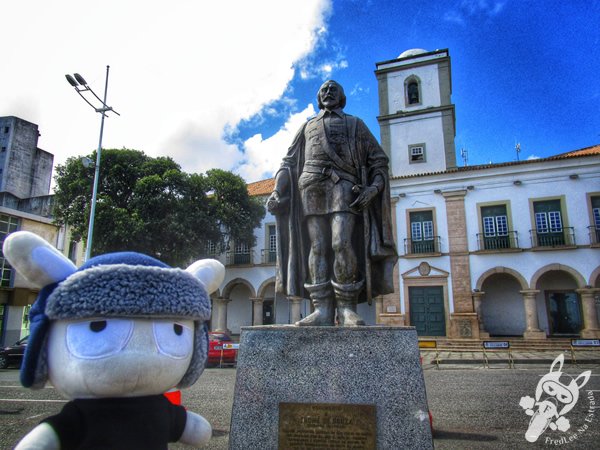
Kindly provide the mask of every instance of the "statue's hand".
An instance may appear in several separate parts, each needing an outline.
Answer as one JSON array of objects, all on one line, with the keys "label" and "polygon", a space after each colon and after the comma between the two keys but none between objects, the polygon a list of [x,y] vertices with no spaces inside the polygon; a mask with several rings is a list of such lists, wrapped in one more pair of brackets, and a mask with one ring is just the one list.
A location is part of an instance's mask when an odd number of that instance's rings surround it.
[{"label": "statue's hand", "polygon": [[355,201],[349,205],[352,209],[362,210],[366,208],[378,194],[378,189],[374,186],[367,186],[366,188],[362,188],[359,195]]},{"label": "statue's hand", "polygon": [[278,191],[273,191],[269,197],[267,201],[267,208],[269,212],[274,214],[278,212],[281,208],[283,206],[283,202]]}]

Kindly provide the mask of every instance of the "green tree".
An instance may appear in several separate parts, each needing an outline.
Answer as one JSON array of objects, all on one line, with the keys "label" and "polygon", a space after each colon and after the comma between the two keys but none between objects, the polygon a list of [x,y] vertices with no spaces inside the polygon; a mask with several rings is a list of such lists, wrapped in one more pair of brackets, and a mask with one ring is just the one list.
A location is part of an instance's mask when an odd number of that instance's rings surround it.
[{"label": "green tree", "polygon": [[[215,242],[224,250],[231,240],[245,242],[252,246],[256,242],[253,232],[264,216],[264,209],[261,203],[248,195],[245,181],[237,175],[218,169],[210,170],[205,174],[187,174],[169,157],[152,158],[140,151],[127,149],[105,149],[102,153],[94,230],[92,254],[129,250],[154,256],[172,265],[185,266],[205,253],[206,243]],[[54,212],[55,220],[60,225],[68,223],[85,242],[88,228],[94,167],[85,167],[80,157],[71,157],[62,165],[57,165]],[[89,158],[95,162],[95,151]]]}]

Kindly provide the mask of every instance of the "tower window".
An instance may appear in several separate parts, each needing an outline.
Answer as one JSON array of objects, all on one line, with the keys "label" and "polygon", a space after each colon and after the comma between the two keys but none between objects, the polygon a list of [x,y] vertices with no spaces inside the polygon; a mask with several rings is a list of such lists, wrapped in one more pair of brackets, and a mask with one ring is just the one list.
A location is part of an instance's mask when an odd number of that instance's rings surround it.
[{"label": "tower window", "polygon": [[409,159],[410,163],[426,162],[425,161],[425,148],[424,144],[419,144],[417,145],[413,145],[409,146]]},{"label": "tower window", "polygon": [[405,82],[405,98],[407,106],[413,105],[417,105],[421,104],[421,94],[420,83],[419,79],[415,76],[410,76],[412,77],[407,78]]}]

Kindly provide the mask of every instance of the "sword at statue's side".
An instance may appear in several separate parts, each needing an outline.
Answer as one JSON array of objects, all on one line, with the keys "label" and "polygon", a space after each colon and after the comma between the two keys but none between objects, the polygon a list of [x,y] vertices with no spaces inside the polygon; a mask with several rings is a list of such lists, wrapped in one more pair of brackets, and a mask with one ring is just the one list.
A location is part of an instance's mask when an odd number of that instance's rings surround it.
[{"label": "sword at statue's side", "polygon": [[[372,304],[371,268],[371,263],[369,254],[370,242],[370,222],[368,206],[362,209],[363,217],[363,227],[365,267],[365,281],[366,295],[369,306]],[[367,171],[366,167],[362,164],[361,169],[361,181],[364,190],[368,186]]]}]

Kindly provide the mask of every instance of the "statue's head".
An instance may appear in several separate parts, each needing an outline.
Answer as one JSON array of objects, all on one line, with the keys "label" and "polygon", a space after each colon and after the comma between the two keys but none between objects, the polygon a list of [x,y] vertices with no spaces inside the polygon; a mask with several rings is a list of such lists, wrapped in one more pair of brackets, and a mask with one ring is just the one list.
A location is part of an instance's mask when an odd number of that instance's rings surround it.
[{"label": "statue's head", "polygon": [[346,104],[346,97],[342,86],[334,80],[326,80],[321,86],[317,94],[318,105],[319,109],[328,109],[330,110],[338,108],[344,108]]}]

